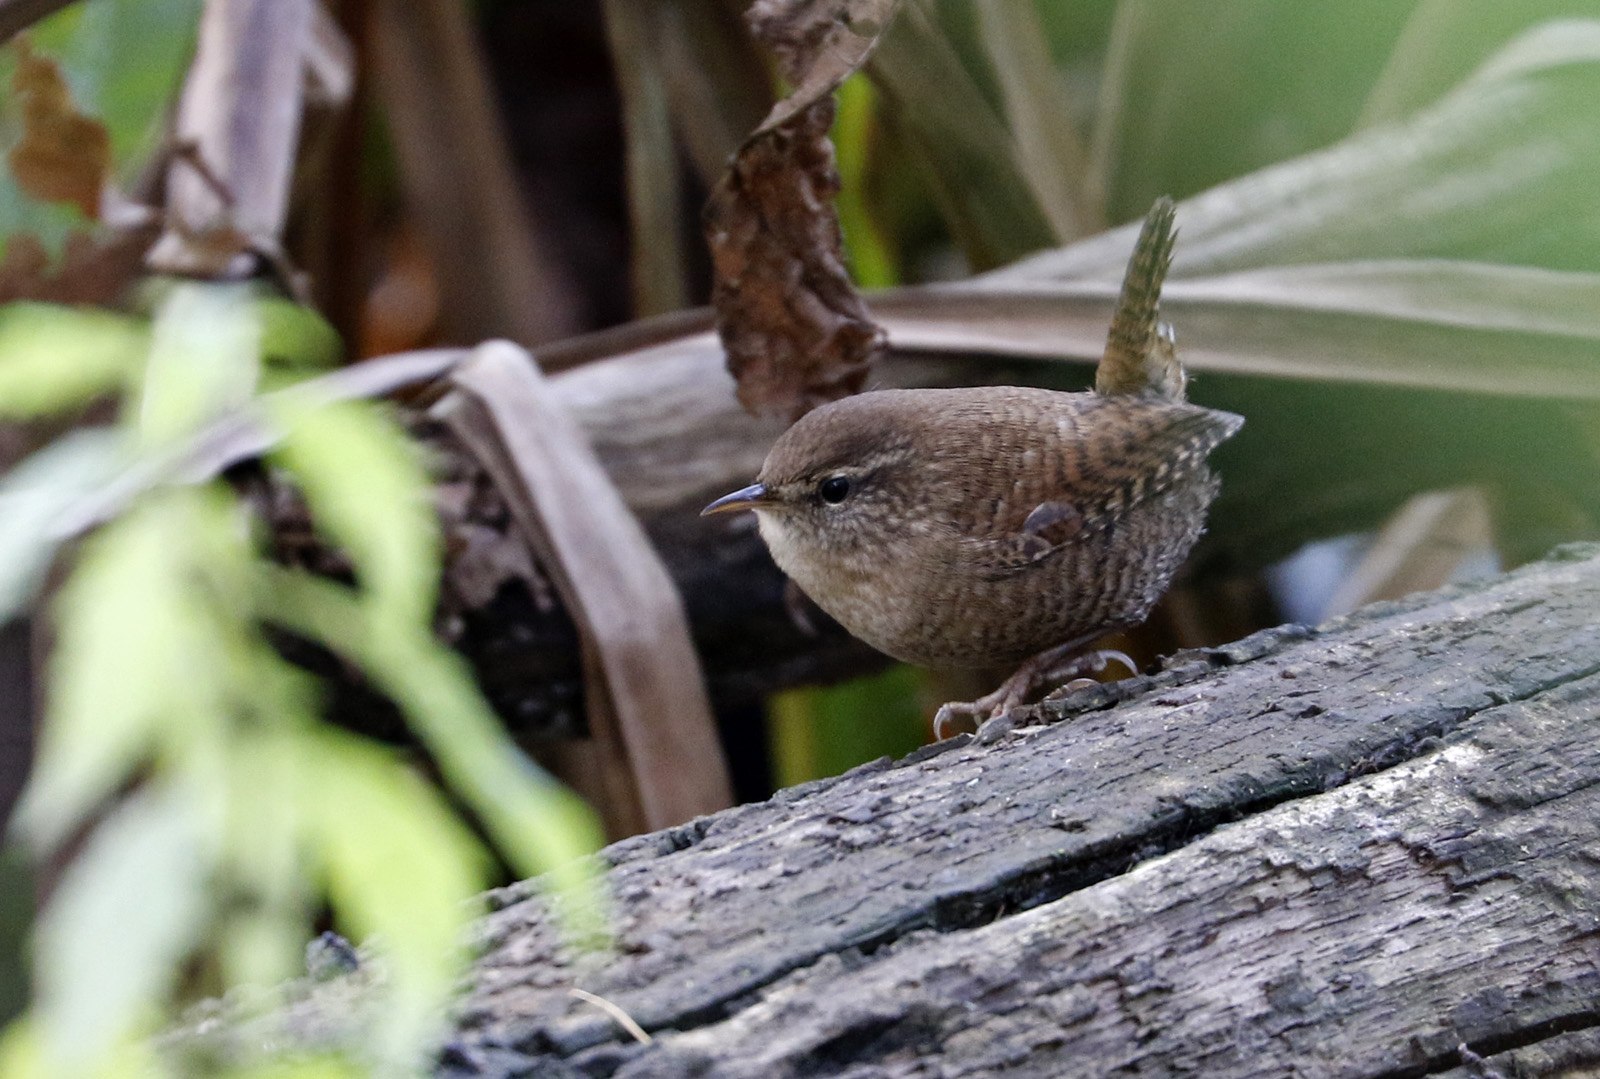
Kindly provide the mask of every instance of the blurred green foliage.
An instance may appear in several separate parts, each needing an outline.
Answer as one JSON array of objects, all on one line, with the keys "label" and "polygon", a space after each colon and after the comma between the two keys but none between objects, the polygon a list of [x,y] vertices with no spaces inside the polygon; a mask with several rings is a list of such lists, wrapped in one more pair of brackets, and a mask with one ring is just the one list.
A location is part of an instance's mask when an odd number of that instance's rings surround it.
[{"label": "blurred green foliage", "polygon": [[816,778],[834,775],[881,756],[901,757],[928,741],[931,705],[926,672],[902,665],[875,676],[827,688],[793,690],[775,695],[769,703],[769,725],[774,782],[782,788]]},{"label": "blurred green foliage", "polygon": [[[184,1000],[252,984],[264,992],[296,974],[313,918],[323,908],[356,940],[378,939],[384,1005],[360,1058],[409,1072],[438,1028],[465,960],[463,930],[497,871],[464,808],[521,874],[548,874],[551,898],[578,939],[603,940],[605,913],[587,858],[601,840],[593,815],[510,744],[461,662],[430,635],[441,547],[429,480],[414,444],[378,405],[329,404],[299,387],[306,374],[335,365],[345,350],[324,318],[262,286],[145,280],[131,298],[135,314],[25,302],[0,306],[0,422],[96,419],[58,438],[0,478],[0,624],[31,608],[53,563],[71,566],[50,604],[53,648],[39,749],[4,857],[64,865],[32,934],[32,1000],[0,1041],[0,1076],[172,1075],[186,1066],[155,1054],[146,1041]],[[111,183],[133,185],[159,149],[191,53],[202,0],[84,0],[33,28],[32,46],[60,67],[78,111],[105,125],[112,147]],[[314,582],[268,563],[249,510],[222,482],[194,483],[197,447],[217,432],[254,427],[278,436],[265,462],[301,487],[319,525],[355,566],[356,587]],[[410,715],[461,809],[400,753],[324,725],[317,683],[281,658],[266,632],[282,626],[361,665]],[[57,254],[71,231],[104,231],[74,210],[24,197],[9,172],[0,177],[0,241],[25,234]],[[366,1073],[349,1061],[315,1060],[284,1066],[244,1062],[238,1074],[328,1076]],[[22,126],[14,96],[0,94],[0,141],[14,145]],[[11,79],[16,54],[0,49],[0,79]]]},{"label": "blurred green foliage", "polygon": [[901,275],[891,242],[871,204],[871,192],[866,182],[869,164],[878,135],[878,123],[874,108],[875,92],[867,77],[858,73],[845,80],[839,89],[836,120],[831,134],[839,164],[841,188],[837,201],[838,215],[853,278],[861,288],[884,288],[900,283]]},{"label": "blurred green foliage", "polygon": [[[261,307],[244,287],[182,284],[168,290],[149,321],[40,304],[0,309],[0,385],[27,388],[7,401],[17,417],[80,408],[92,398],[122,394],[119,422],[70,434],[0,481],[0,548],[17,553],[0,619],[18,613],[61,546],[103,517],[110,517],[78,546],[52,608],[56,635],[39,756],[15,824],[38,858],[78,845],[37,924],[33,952],[36,990],[3,1075],[120,1074],[132,1042],[165,1022],[165,1003],[238,985],[270,986],[294,975],[313,913],[326,901],[338,925],[357,939],[381,938],[387,1002],[367,1050],[375,1059],[409,1067],[437,1028],[464,960],[462,934],[493,874],[490,856],[454,808],[397,753],[322,724],[316,684],[274,650],[263,630],[276,624],[354,660],[402,706],[449,783],[519,872],[546,873],[569,926],[591,940],[604,934],[603,909],[583,857],[600,843],[588,809],[529,763],[506,738],[462,663],[430,634],[440,551],[430,483],[411,439],[375,404],[325,404],[293,387],[259,397],[264,329]],[[180,464],[203,431],[247,419],[281,433],[266,459],[297,482],[319,525],[355,566],[356,587],[315,580],[265,561],[249,512],[224,483],[187,484]]]}]

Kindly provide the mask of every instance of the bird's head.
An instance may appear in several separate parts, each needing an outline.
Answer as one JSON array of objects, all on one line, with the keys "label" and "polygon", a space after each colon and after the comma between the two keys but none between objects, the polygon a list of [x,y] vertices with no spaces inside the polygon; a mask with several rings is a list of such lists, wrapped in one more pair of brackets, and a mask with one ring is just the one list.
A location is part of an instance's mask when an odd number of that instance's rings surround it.
[{"label": "bird's head", "polygon": [[907,392],[888,390],[859,395],[826,405],[807,414],[777,439],[754,484],[714,500],[701,514],[755,510],[762,535],[780,566],[805,584],[811,564],[884,550],[913,526],[916,423],[906,423]]}]

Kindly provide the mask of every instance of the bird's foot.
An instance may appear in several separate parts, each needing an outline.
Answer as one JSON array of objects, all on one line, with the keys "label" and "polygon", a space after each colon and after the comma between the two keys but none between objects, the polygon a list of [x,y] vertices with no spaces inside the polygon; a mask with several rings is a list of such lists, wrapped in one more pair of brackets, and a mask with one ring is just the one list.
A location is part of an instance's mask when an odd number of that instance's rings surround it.
[{"label": "bird's foot", "polygon": [[985,720],[995,719],[1009,710],[1013,705],[1004,701],[1005,684],[998,689],[971,702],[947,702],[938,709],[933,720],[933,729],[936,740],[944,740],[951,725],[968,719],[975,728],[982,726]]},{"label": "bird's foot", "polygon": [[936,739],[943,740],[950,725],[961,719],[968,719],[979,728],[980,741],[994,741],[995,737],[986,737],[985,732],[1009,712],[1029,699],[1039,687],[1072,679],[1050,694],[1048,698],[1055,698],[1094,682],[1085,676],[1102,672],[1112,662],[1120,663],[1132,673],[1137,673],[1137,666],[1124,652],[1109,649],[1073,654],[1065,647],[1046,651],[1028,660],[996,690],[971,702],[951,702],[941,706],[934,717],[933,726]]}]

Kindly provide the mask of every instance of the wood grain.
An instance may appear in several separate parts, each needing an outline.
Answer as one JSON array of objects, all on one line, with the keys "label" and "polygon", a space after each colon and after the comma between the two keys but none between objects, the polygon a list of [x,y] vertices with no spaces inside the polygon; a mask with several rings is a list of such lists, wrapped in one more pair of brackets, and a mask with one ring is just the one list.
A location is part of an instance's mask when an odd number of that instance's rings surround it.
[{"label": "wood grain", "polygon": [[[1600,753],[1591,734],[1600,706],[1600,549],[1592,547],[1479,588],[1378,606],[1314,632],[1286,628],[1172,662],[1166,671],[1067,702],[1057,723],[986,746],[946,745],[611,849],[621,952],[614,960],[562,961],[533,903],[512,904],[488,923],[475,998],[462,1018],[466,1045],[522,1046],[536,1065],[631,1076],[929,1075],[1167,1073],[1417,1075],[1459,1064],[1462,1042],[1486,1056],[1599,1022]],[[561,996],[565,984],[603,995],[657,1036],[647,1048],[620,1037],[609,1020]]]}]

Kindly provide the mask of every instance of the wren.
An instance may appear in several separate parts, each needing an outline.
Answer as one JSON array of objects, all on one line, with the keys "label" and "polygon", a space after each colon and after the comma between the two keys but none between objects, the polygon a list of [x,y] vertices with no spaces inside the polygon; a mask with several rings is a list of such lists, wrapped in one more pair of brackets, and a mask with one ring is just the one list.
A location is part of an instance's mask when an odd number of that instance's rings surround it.
[{"label": "wren", "polygon": [[1188,403],[1172,330],[1160,319],[1159,298],[1174,243],[1172,202],[1162,198],[1151,210],[1132,255],[1093,390],[1077,393],[1008,386],[873,391],[827,404],[802,417],[777,440],[753,485],[713,501],[702,513],[751,509],[775,562],[816,603],[861,640],[899,660],[935,668],[997,667],[1027,661],[997,691],[975,702],[946,705],[935,722],[939,734],[956,715],[1002,715],[1044,684],[1103,667],[1105,653],[1083,653],[1097,637],[1142,623],[1200,536],[1218,482],[1206,464],[1210,452],[1239,429],[1243,418]]}]

